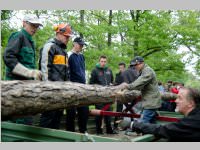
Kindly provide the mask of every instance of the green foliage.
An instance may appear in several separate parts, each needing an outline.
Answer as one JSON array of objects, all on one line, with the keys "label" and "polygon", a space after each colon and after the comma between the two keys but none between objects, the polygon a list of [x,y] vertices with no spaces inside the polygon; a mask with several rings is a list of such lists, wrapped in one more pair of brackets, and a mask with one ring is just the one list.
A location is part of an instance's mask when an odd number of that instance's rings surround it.
[{"label": "green foliage", "polygon": [[[86,60],[86,67],[88,72],[91,72],[97,62],[100,55],[106,55],[108,58],[108,66],[112,69],[114,74],[118,72],[118,63],[123,61],[128,65],[131,59],[136,55],[140,55],[145,58],[145,62],[151,66],[156,72],[158,80],[165,82],[168,80],[181,81],[187,83],[191,82],[195,86],[199,85],[194,82],[199,80],[193,80],[193,76],[189,76],[186,70],[184,69],[186,64],[191,61],[194,55],[198,58],[195,64],[195,70],[198,76],[200,76],[200,31],[200,15],[199,11],[190,11],[186,10],[182,11],[171,11],[149,10],[124,10],[112,11],[112,25],[109,24],[109,10],[50,10],[28,10],[19,12],[25,14],[30,13],[34,14],[40,18],[45,17],[44,27],[39,30],[34,37],[36,44],[36,56],[38,61],[39,51],[43,46],[47,40],[55,35],[54,31],[52,29],[53,25],[63,22],[67,22],[71,24],[77,36],[83,35],[84,38],[88,45],[84,52]],[[20,11],[9,11],[5,10],[0,14],[3,19],[1,26],[2,26],[1,33],[2,39],[1,37],[2,55],[7,42],[8,38],[11,33],[20,29],[10,26],[9,22],[11,17]],[[191,52],[185,53],[177,54],[177,50],[181,46],[186,46]],[[186,55],[190,55],[187,61],[182,62],[182,58]],[[72,47],[72,41],[69,41],[67,51],[69,51]],[[1,70],[2,68],[1,75],[4,76],[4,63],[2,63]],[[111,45],[108,44],[109,39],[108,34],[111,34]]]},{"label": "green foliage", "polygon": [[5,20],[10,18],[12,11],[10,10],[1,10],[1,20]]},{"label": "green foliage", "polygon": [[188,74],[187,79],[185,82],[185,86],[192,87],[198,89],[200,89],[200,79],[198,79],[194,76],[192,74]]}]

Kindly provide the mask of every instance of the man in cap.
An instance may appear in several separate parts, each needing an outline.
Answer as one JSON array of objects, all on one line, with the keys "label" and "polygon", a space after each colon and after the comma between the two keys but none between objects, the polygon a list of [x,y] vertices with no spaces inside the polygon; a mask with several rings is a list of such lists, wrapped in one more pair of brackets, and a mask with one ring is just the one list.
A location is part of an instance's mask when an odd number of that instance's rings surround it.
[{"label": "man in cap", "polygon": [[[20,31],[12,33],[10,37],[9,38],[7,46],[4,53],[3,59],[6,66],[6,80],[32,80],[34,79],[39,80],[43,77],[40,71],[36,69],[35,58],[36,54],[35,53],[36,50],[34,41],[33,41],[32,37],[37,31],[40,25],[41,27],[42,25],[37,17],[33,15],[28,15],[24,17],[23,22],[23,27]],[[15,120],[14,122],[18,123],[31,124],[32,124],[32,117],[26,117]]]},{"label": "man in cap", "polygon": [[176,111],[182,113],[184,116],[184,118],[180,119],[180,121],[174,123],[164,124],[165,125],[147,123],[139,122],[135,120],[131,122],[129,121],[122,121],[120,124],[121,127],[125,129],[126,128],[131,128],[133,132],[134,131],[138,133],[149,134],[154,134],[156,137],[169,139],[168,140],[168,141],[179,142],[199,142],[200,140],[200,125],[199,127],[200,121],[200,91],[196,89],[192,88],[190,88],[182,87],[179,92],[176,101]]},{"label": "man in cap", "polygon": [[[43,76],[43,81],[68,81],[69,79],[68,57],[66,51],[67,45],[69,40],[72,35],[72,30],[70,25],[68,24],[60,24],[56,26],[55,25],[54,29],[56,33],[55,38],[49,40],[44,46],[41,50],[40,53],[39,68],[41,69]],[[42,114],[40,120],[40,126],[43,127],[57,129],[59,128],[61,117],[63,113],[63,110],[55,110],[51,111],[47,111],[43,113]]]},{"label": "man in cap", "polygon": [[[116,73],[116,78],[115,83],[118,83],[115,85],[118,85],[124,82],[129,83],[131,83],[137,79],[138,75],[137,71],[136,70],[132,64],[130,63],[129,67],[126,70],[125,65],[125,63],[119,63],[119,68],[120,72],[117,74]],[[117,112],[122,112],[122,109],[125,113],[126,112],[130,111],[135,103],[135,102],[128,103],[124,103],[125,109],[123,109],[123,103],[117,102]],[[118,122],[119,117],[115,117],[114,122],[114,127],[117,132],[118,129],[118,125],[117,120]]]},{"label": "man in cap", "polygon": [[161,107],[160,93],[158,89],[158,84],[156,79],[156,75],[152,68],[151,68],[146,64],[144,63],[144,59],[140,56],[136,56],[131,62],[131,63],[139,73],[139,77],[133,82],[131,84],[123,83],[121,84],[122,88],[126,88],[130,90],[140,90],[142,94],[142,107],[143,109],[142,114],[140,120],[141,122],[150,123],[155,123],[157,114],[156,111],[157,109]]},{"label": "man in cap", "polygon": [[42,25],[39,20],[35,16],[31,15],[28,15],[24,17],[23,22],[23,27],[20,31],[13,33],[12,34],[9,38],[9,40],[6,48],[4,54],[4,61],[6,65],[6,80],[22,80],[37,79],[41,79],[41,72],[37,70],[36,71],[35,56],[35,44],[32,38],[32,37],[36,32],[38,30],[39,26],[43,26]]},{"label": "man in cap", "polygon": [[[84,84],[86,83],[85,68],[85,59],[83,54],[81,53],[82,51],[83,46],[86,45],[85,41],[80,37],[76,37],[73,42],[73,46],[72,50],[68,52],[69,61],[68,59],[70,74],[70,81]],[[79,132],[81,133],[85,133],[87,130],[87,123],[89,111],[89,107],[87,106],[83,106],[75,108],[75,107],[68,109],[67,108],[66,125],[66,130],[70,131],[75,132],[75,122],[76,110],[78,113],[78,120]]]}]

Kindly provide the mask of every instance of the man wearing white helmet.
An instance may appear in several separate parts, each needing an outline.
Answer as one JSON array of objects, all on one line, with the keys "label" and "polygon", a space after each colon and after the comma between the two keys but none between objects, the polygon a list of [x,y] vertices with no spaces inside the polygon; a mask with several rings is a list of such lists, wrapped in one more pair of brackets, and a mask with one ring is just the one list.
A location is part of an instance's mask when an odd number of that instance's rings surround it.
[{"label": "man wearing white helmet", "polygon": [[[32,15],[28,15],[24,17],[23,22],[23,27],[20,31],[12,33],[10,37],[9,38],[8,43],[3,56],[3,59],[6,66],[6,80],[32,80],[34,79],[39,80],[43,77],[40,71],[36,69],[35,58],[36,54],[35,53],[36,50],[34,41],[33,41],[32,37],[37,31],[40,25],[41,27],[42,25],[37,17]],[[20,122],[17,118],[16,122],[28,124],[31,124],[31,119],[24,119],[20,118]]]}]

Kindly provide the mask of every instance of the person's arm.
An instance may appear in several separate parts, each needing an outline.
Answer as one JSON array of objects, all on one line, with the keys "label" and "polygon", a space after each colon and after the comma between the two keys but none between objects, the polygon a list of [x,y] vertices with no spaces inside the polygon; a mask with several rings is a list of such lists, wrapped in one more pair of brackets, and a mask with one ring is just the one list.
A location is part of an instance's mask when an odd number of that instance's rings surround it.
[{"label": "person's arm", "polygon": [[5,63],[7,67],[11,69],[11,72],[19,62],[17,57],[19,52],[21,48],[21,45],[23,38],[21,35],[18,35],[18,36],[14,34],[12,34],[9,39],[7,46],[5,50],[3,58]]},{"label": "person's arm", "polygon": [[133,89],[138,90],[142,90],[145,85],[146,85],[152,80],[153,76],[153,72],[148,69],[148,70],[143,71],[142,73],[135,81],[128,85],[128,89],[131,90]]},{"label": "person's arm", "polygon": [[112,70],[110,70],[111,74],[111,84],[115,83],[114,82],[114,79],[113,75]]},{"label": "person's arm", "polygon": [[[193,126],[198,122],[194,123],[193,121],[195,120],[187,119],[183,119],[180,121],[175,123],[171,123],[164,125],[155,124],[145,123],[134,121],[131,126],[131,127],[133,131],[140,132],[146,134],[153,134],[158,137],[164,137],[162,138],[172,139],[178,141],[179,141],[182,139],[190,139],[189,137],[193,134],[194,134],[194,130]],[[195,132],[198,132],[197,129]]]},{"label": "person's arm", "polygon": [[96,84],[97,82],[97,77],[95,69],[93,70],[92,71],[90,79],[89,84]]},{"label": "person's arm", "polygon": [[47,43],[44,47],[42,51],[41,62],[41,70],[43,75],[43,79],[41,80],[46,81],[48,80],[48,73],[50,69],[53,62],[54,51],[52,47],[52,43]]}]

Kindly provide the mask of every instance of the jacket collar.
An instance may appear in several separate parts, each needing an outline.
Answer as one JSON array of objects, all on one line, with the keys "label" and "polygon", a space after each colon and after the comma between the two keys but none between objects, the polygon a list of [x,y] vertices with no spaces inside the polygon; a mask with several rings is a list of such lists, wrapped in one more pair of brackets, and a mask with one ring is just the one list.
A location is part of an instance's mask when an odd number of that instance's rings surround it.
[{"label": "jacket collar", "polygon": [[103,67],[102,68],[98,62],[96,65],[96,69],[97,68],[105,70],[109,67],[106,65]]},{"label": "jacket collar", "polygon": [[55,38],[54,39],[54,43],[55,43],[60,47],[64,49],[68,48],[67,47],[66,44],[62,43],[62,42]]},{"label": "jacket collar", "polygon": [[33,42],[32,36],[23,28],[21,29],[23,30],[21,30],[24,35],[32,42]]},{"label": "jacket collar", "polygon": [[200,109],[199,108],[195,108],[190,112],[189,111],[188,116],[194,115],[195,114],[199,112],[200,112]]}]

